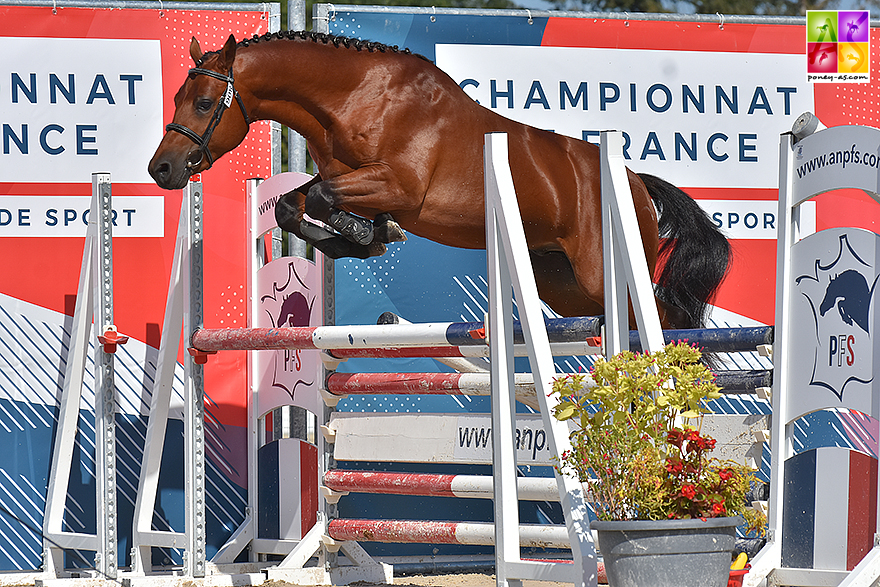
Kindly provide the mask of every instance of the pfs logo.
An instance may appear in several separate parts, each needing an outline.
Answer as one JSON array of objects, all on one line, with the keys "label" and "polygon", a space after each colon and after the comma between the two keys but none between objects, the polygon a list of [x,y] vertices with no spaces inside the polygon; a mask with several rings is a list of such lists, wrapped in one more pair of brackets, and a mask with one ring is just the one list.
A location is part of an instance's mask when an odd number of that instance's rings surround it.
[{"label": "pfs logo", "polygon": [[[271,293],[264,295],[260,299],[260,307],[267,317],[272,327],[309,327],[312,320],[312,312],[317,295],[311,293],[306,281],[298,273],[295,265],[293,261],[288,263],[287,279],[282,283],[274,282]],[[314,385],[314,371],[309,371],[310,380],[301,379],[306,373],[303,369],[303,351],[286,349],[274,352],[274,369],[271,386],[284,391],[293,399],[298,387]]]},{"label": "pfs logo", "polygon": [[796,283],[811,308],[815,326],[816,348],[810,385],[825,388],[833,392],[841,402],[846,386],[852,382],[869,383],[872,379],[872,334],[871,330],[872,300],[877,281],[874,268],[869,266],[852,247],[846,233],[839,236],[839,247],[835,254],[831,251],[828,259],[816,259],[812,274],[796,277]]}]

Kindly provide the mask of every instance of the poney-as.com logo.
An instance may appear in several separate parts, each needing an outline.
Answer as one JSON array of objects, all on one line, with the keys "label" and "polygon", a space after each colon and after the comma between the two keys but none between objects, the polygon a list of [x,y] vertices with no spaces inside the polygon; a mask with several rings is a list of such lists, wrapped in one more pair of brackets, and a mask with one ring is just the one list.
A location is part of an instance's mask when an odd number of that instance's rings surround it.
[{"label": "poney-as.com logo", "polygon": [[807,11],[807,33],[806,37],[807,69],[807,79],[811,82],[828,82],[832,83],[851,82],[859,82],[866,83],[870,81],[870,19],[868,11]]}]

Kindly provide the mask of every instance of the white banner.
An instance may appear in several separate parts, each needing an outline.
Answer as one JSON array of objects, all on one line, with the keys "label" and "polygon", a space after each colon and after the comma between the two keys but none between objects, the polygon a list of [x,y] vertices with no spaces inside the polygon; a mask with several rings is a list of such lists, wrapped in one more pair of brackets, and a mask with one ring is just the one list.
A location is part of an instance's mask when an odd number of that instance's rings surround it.
[{"label": "white banner", "polygon": [[115,183],[153,183],[145,169],[162,136],[162,96],[160,42],[155,40],[26,38],[0,37],[0,182],[86,183],[93,170],[110,172]]},{"label": "white banner", "polygon": [[[0,237],[84,237],[88,224],[91,200],[91,196],[0,196]],[[164,237],[164,198],[160,196],[113,196],[113,237]]]},{"label": "white banner", "polygon": [[814,110],[813,87],[803,79],[804,55],[516,46],[436,45],[437,64],[481,104],[502,115],[533,126],[597,143],[600,131],[610,129],[623,130],[628,165],[638,172],[653,173],[679,186],[775,188],[778,180],[778,146],[780,133],[788,131],[799,114]]},{"label": "white banner", "polygon": [[[453,454],[455,461],[470,462],[492,462],[492,438],[491,417],[487,415],[462,415],[457,418],[457,426]],[[517,463],[524,464],[546,465],[553,464],[551,449],[540,414],[517,414],[514,444]]]},{"label": "white banner", "polygon": [[[736,239],[753,239],[775,240],[777,236],[777,226],[778,202],[774,200],[714,200],[702,199],[697,201],[713,222],[724,233],[727,238]],[[801,222],[802,230],[806,233],[814,232],[816,223],[816,202],[805,202],[801,207]]]}]

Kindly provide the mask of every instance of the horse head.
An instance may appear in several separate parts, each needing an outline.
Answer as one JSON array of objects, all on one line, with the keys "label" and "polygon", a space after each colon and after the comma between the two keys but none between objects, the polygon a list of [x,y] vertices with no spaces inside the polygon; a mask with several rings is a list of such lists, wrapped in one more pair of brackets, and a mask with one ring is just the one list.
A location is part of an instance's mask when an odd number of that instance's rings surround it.
[{"label": "horse head", "polygon": [[[175,110],[172,122],[166,126],[166,133],[148,166],[148,171],[159,186],[165,189],[180,189],[185,186],[191,175],[207,170],[217,158],[233,149],[244,140],[249,128],[249,121],[244,103],[234,85],[233,68],[237,48],[235,38],[231,34],[220,51],[204,54],[194,36],[190,46],[190,54],[195,64],[174,98]],[[238,104],[238,108],[230,108],[234,99]]]}]

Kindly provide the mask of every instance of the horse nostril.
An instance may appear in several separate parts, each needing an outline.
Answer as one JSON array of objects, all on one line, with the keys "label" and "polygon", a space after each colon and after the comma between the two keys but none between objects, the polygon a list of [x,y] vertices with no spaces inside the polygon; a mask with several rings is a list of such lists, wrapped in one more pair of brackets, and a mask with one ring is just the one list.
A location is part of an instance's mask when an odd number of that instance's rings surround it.
[{"label": "horse nostril", "polygon": [[167,180],[171,173],[171,165],[166,161],[161,161],[150,166],[149,172],[155,181],[160,184],[164,181]]}]

